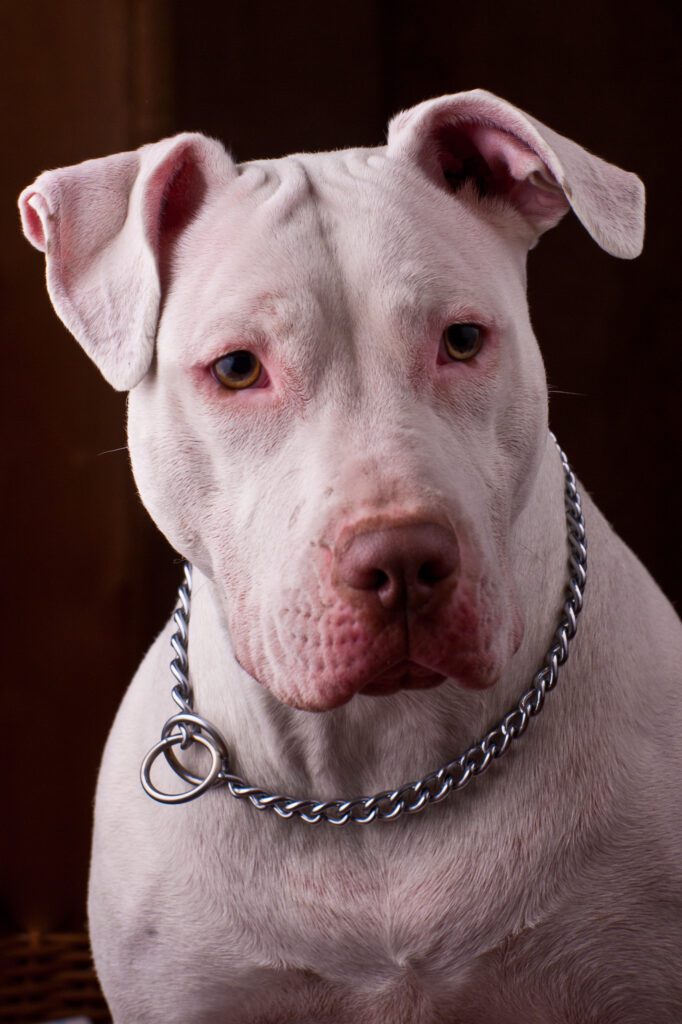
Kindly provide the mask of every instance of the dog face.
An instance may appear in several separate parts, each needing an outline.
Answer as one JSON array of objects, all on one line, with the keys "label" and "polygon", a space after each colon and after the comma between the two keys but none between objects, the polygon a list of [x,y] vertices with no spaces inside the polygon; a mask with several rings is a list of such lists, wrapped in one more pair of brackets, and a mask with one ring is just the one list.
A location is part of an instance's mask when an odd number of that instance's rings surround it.
[{"label": "dog face", "polygon": [[[634,255],[641,194],[633,177],[603,163],[503,102],[479,91],[422,104],[393,120],[387,147],[291,157],[237,166],[211,141],[189,135],[119,158],[117,169],[95,168],[119,198],[107,237],[90,243],[96,256],[78,272],[69,232],[54,233],[57,188],[38,183],[22,197],[28,233],[54,257],[51,290],[59,311],[116,385],[130,387],[128,444],[142,500],[171,543],[211,579],[224,612],[236,658],[242,667],[281,701],[306,710],[330,710],[354,697],[436,685],[446,678],[476,689],[494,684],[521,641],[524,621],[511,570],[509,535],[533,485],[547,432],[547,398],[541,358],[530,324],[525,295],[525,258],[528,247],[572,205],[601,244],[620,255]],[[610,208],[601,203],[600,174],[611,194]]]},{"label": "dog face", "polygon": [[[477,688],[492,684],[520,640],[521,624],[506,547],[510,521],[522,506],[546,429],[546,400],[542,368],[525,305],[523,227],[514,211],[477,198],[473,188],[453,196],[377,151],[302,158],[249,167],[192,225],[179,251],[159,330],[156,366],[130,395],[130,452],[141,496],[166,535],[214,581],[221,594],[236,656],[244,668],[282,700],[305,708],[329,708],[374,685],[383,690],[450,677]],[[213,365],[234,350],[253,353],[263,369],[255,386],[231,390],[215,380]],[[448,327],[458,324],[477,324],[482,348],[468,360],[448,355]],[[381,582],[403,591],[382,601]],[[406,544],[421,563],[410,570]]]}]

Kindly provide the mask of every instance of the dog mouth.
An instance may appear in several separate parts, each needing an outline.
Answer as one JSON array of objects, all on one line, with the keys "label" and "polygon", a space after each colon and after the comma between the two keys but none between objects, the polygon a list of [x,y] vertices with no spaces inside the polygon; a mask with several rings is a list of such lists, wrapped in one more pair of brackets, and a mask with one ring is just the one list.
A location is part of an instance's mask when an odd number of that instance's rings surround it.
[{"label": "dog mouth", "polygon": [[404,659],[383,670],[372,678],[365,686],[359,689],[358,693],[367,696],[386,696],[404,689],[426,689],[435,687],[444,681],[448,676],[408,659]]}]

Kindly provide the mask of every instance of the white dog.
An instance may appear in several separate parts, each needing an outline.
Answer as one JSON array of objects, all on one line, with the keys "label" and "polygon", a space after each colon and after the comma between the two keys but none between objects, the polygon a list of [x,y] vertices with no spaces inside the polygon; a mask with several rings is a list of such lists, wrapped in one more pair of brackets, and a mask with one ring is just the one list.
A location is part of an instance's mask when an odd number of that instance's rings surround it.
[{"label": "white dog", "polygon": [[[147,788],[179,793],[208,778],[201,798],[176,806],[151,800],[139,784],[139,765],[171,712],[170,625],[148,653],[121,706],[106,749],[98,788],[89,909],[95,963],[117,1024],[324,1024],[492,1024],[673,1024],[682,1020],[681,623],[650,577],[587,498],[583,504],[590,562],[584,607],[559,686],[552,686],[573,628],[558,631],[572,574],[568,618],[580,610],[582,563],[578,505],[572,505],[574,559],[567,568],[566,476],[548,429],[546,377],[526,305],[526,252],[571,207],[597,243],[614,255],[632,259],[642,248],[644,198],[641,183],[487,92],[477,90],[425,102],[393,119],[385,146],[235,164],[219,143],[194,133],[42,175],[20,197],[26,235],[47,254],[48,287],[58,313],[114,387],[129,390],[129,447],[141,498],[173,546],[195,565],[188,669],[193,691],[175,691],[185,714],[146,762]],[[228,772],[284,797],[331,801],[396,789],[451,761],[487,735],[459,764],[409,791],[351,806],[298,804],[233,798]],[[489,732],[517,704],[547,661],[538,705]],[[156,756],[162,750],[185,766],[182,784]],[[364,824],[307,824],[308,818],[374,818]]]}]

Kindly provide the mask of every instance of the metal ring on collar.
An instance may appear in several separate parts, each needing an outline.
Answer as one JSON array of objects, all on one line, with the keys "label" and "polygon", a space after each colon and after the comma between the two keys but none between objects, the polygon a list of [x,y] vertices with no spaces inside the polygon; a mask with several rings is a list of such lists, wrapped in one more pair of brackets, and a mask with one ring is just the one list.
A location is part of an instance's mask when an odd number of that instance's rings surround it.
[{"label": "metal ring on collar", "polygon": [[[211,738],[207,738],[198,733],[192,734],[192,741],[200,743],[211,753],[212,762],[208,774],[202,779],[196,776],[185,774],[185,770],[179,771],[178,767],[183,768],[174,756],[170,762],[169,751],[174,747],[183,743],[185,737],[180,733],[165,736],[151,748],[143,760],[141,768],[141,783],[148,795],[163,803],[177,804],[189,801],[199,796],[215,784],[222,767],[223,758],[220,751]],[[176,794],[167,793],[158,789],[151,780],[151,767],[161,753],[165,755],[174,771],[193,785],[192,789]]]},{"label": "metal ring on collar", "polygon": [[[180,745],[182,749],[187,749],[195,740],[204,741],[204,745],[217,752],[221,760],[221,765],[226,767],[228,756],[227,749],[224,739],[216,727],[196,713],[186,711],[177,713],[167,720],[162,730],[161,738],[164,740],[175,734],[174,730],[179,728],[179,734],[183,741]],[[168,763],[175,773],[186,782],[195,786],[200,785],[203,781],[202,777],[194,774],[187,769],[178,758],[173,749],[177,744],[164,748],[163,753]]]}]

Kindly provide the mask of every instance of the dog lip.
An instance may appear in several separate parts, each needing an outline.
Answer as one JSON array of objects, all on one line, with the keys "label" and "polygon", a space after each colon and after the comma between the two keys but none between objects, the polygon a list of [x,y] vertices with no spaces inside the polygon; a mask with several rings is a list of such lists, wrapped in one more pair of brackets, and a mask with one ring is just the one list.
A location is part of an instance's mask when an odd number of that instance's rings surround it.
[{"label": "dog lip", "polygon": [[[347,703],[356,694],[366,696],[386,696],[404,690],[429,689],[440,685],[448,676],[418,662],[404,658],[392,663],[375,675],[364,685],[344,695],[322,710],[329,710]],[[269,689],[259,678],[245,667],[235,653],[235,660],[242,670],[248,674],[256,683],[265,689]],[[318,706],[313,708],[306,705],[292,704],[303,710],[321,710]]]},{"label": "dog lip", "polygon": [[386,680],[403,675],[408,672],[416,677],[421,677],[434,674],[434,670],[417,662],[410,659],[401,659],[380,672],[374,679],[379,679]]},{"label": "dog lip", "polygon": [[437,686],[447,678],[444,674],[408,659],[403,659],[391,665],[373,677],[359,692],[364,695],[372,696],[387,695],[402,689],[422,689]]}]

